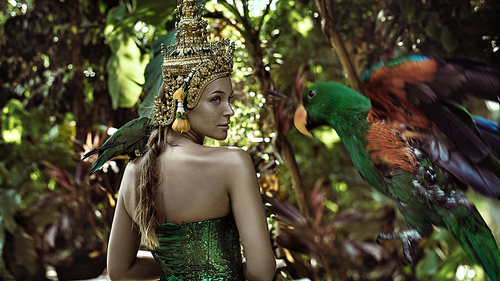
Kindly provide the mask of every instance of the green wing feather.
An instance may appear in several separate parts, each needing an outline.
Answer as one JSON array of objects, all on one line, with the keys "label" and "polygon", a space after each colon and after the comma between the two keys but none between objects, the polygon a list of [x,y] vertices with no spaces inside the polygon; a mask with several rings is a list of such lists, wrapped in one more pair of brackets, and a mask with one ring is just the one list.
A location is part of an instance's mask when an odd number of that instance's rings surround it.
[{"label": "green wing feather", "polygon": [[132,158],[135,158],[146,150],[146,146],[150,131],[152,127],[150,123],[151,119],[147,117],[142,117],[130,121],[116,131],[111,137],[106,140],[102,146],[85,154],[83,158],[84,159],[96,153],[99,153],[97,160],[92,163],[91,174],[96,172],[98,170],[108,161],[115,157],[122,155],[126,155]]}]

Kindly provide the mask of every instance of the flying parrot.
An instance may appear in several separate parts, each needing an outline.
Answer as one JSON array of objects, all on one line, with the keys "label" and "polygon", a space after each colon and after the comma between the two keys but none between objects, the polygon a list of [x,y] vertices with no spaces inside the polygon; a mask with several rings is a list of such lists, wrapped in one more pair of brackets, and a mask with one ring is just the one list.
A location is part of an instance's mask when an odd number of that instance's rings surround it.
[{"label": "flying parrot", "polygon": [[97,149],[90,151],[84,155],[83,160],[96,153],[99,153],[97,160],[92,163],[90,174],[93,174],[103,166],[109,160],[120,155],[126,155],[133,159],[143,154],[146,150],[146,145],[149,138],[149,134],[152,128],[150,124],[151,119],[147,117],[140,117],[130,121],[116,131],[111,137],[106,140],[102,146]]},{"label": "flying parrot", "polygon": [[462,58],[438,58],[420,55],[412,55],[375,65],[365,72],[362,77],[368,98],[342,84],[331,82],[316,84],[305,91],[302,102],[295,112],[294,121],[296,127],[301,133],[311,136],[311,129],[321,125],[328,125],[335,129],[346,148],[354,164],[362,176],[371,186],[393,199],[406,220],[409,230],[399,233],[381,233],[378,240],[400,239],[403,243],[403,248],[406,259],[411,262],[417,244],[433,232],[433,225],[447,229],[458,242],[469,257],[484,268],[491,280],[500,281],[500,252],[491,231],[472,203],[467,199],[462,191],[468,186],[484,196],[500,199],[500,135],[497,123],[478,117],[472,117],[463,106],[463,102],[471,95],[493,101],[499,101],[500,90],[497,69],[484,63]]}]

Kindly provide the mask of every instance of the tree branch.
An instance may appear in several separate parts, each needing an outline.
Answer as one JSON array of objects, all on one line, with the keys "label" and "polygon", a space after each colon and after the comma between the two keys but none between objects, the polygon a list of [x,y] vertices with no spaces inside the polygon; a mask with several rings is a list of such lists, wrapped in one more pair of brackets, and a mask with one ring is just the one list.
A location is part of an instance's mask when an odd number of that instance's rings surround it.
[{"label": "tree branch", "polygon": [[[274,85],[269,72],[265,68],[263,61],[263,51],[259,40],[261,28],[263,23],[263,19],[269,12],[271,1],[269,3],[257,29],[252,26],[248,20],[248,9],[246,0],[242,0],[244,9],[245,17],[242,17],[233,6],[229,5],[225,0],[219,2],[232,11],[237,18],[241,20],[242,27],[240,32],[244,39],[247,46],[247,51],[252,60],[253,75],[257,81],[260,90],[267,100],[271,100],[269,97],[269,90],[273,89]],[[304,189],[293,151],[286,135],[281,132],[277,123],[278,121],[274,115],[271,107],[266,104],[262,110],[263,114],[272,118],[270,122],[274,124],[277,131],[277,137],[274,145],[276,146],[278,151],[289,171],[300,211],[306,217],[311,217],[307,197],[307,193]],[[232,26],[236,26],[231,23]]]},{"label": "tree branch", "polygon": [[256,29],[259,34],[263,24],[265,16],[269,13],[270,7],[271,4],[273,0],[269,0],[269,1],[263,14]]},{"label": "tree branch", "polygon": [[[244,20],[244,19],[240,14],[236,7],[235,7],[227,2],[228,1],[223,0],[219,0],[218,3],[222,5],[228,9],[237,19],[239,22],[243,22]],[[236,27],[234,24],[230,23],[231,25]]]},{"label": "tree branch", "polygon": [[335,22],[331,5],[327,5],[326,0],[315,0],[316,5],[323,20],[322,23],[322,28],[330,43],[336,52],[340,61],[343,66],[348,78],[351,88],[363,94],[364,94],[364,87],[359,79],[353,64],[351,60],[348,52],[342,39],[339,31]]},{"label": "tree branch", "polygon": [[[308,202],[308,197],[307,193],[304,188],[296,159],[292,149],[290,143],[284,133],[277,129],[278,133],[275,143],[278,149],[278,152],[283,160],[284,164],[287,166],[290,177],[295,194],[299,210],[303,216],[307,218],[311,218],[310,208]],[[275,120],[279,120],[276,117]]]},{"label": "tree branch", "polygon": [[[76,123],[76,140],[85,140],[88,129],[91,127],[90,120],[85,111],[85,99],[83,87],[83,78],[81,52],[82,37],[80,31],[81,18],[80,7],[80,1],[75,0],[70,2],[68,14],[71,16],[70,28],[71,32],[71,61],[75,70],[72,83],[74,96],[73,105],[73,111]],[[73,148],[77,151],[82,151],[83,148],[75,143]]]},{"label": "tree branch", "polygon": [[249,14],[248,5],[248,1],[246,0],[242,0],[243,11],[243,15],[245,19],[248,19],[250,15]]}]

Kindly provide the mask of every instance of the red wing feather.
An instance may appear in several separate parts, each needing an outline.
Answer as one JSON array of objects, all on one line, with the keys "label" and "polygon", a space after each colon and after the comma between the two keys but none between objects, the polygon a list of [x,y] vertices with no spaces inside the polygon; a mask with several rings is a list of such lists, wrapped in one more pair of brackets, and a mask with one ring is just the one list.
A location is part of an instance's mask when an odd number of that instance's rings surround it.
[{"label": "red wing feather", "polygon": [[[499,101],[500,89],[497,69],[482,62],[461,58],[436,58],[425,56],[414,55],[375,65],[363,74],[364,85],[371,102],[371,110],[367,120],[372,128],[366,135],[369,142],[368,149],[375,163],[411,170],[414,163],[407,145],[414,147],[430,157],[431,161],[437,163],[464,183],[482,194],[492,197],[500,197],[500,162],[493,156],[491,147],[477,127],[471,116],[463,106],[463,102],[471,95],[488,100]],[[410,137],[409,144],[405,138]],[[421,137],[415,137],[415,133]]]},{"label": "red wing feather", "polygon": [[[405,88],[407,84],[416,84],[427,83],[433,80],[434,74],[436,73],[438,65],[436,61],[432,60],[426,61],[406,61],[394,67],[380,67],[371,74],[370,82],[363,84],[372,103],[372,109],[381,117],[386,116],[391,119],[405,123],[410,126],[426,127],[431,123],[422,112],[409,102]],[[432,95],[434,93],[429,93],[428,96],[435,99]]]}]

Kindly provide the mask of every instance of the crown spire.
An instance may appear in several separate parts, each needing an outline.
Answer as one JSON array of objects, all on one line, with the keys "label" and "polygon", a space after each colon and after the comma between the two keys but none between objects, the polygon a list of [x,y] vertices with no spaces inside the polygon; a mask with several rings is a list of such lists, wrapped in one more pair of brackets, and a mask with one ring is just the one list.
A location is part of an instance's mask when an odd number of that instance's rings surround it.
[{"label": "crown spire", "polygon": [[[209,42],[208,37],[209,33],[207,29],[208,23],[202,19],[204,8],[196,5],[196,0],[184,0],[184,2],[180,1],[177,7],[177,16],[179,20],[176,24],[176,42],[171,46],[162,45],[161,49],[163,57],[162,69],[163,81],[165,92],[155,96],[155,111],[154,120],[161,125],[166,126],[171,124],[175,118],[182,118],[187,121],[183,107],[194,108],[197,104],[202,92],[208,84],[218,78],[231,75],[233,65],[234,43],[227,39]],[[174,99],[174,92],[178,93]]]}]

